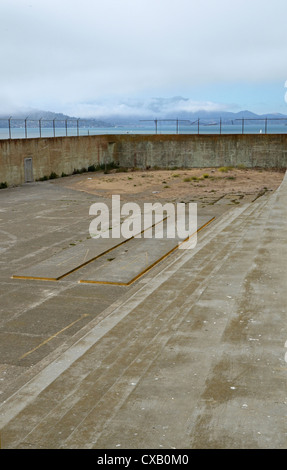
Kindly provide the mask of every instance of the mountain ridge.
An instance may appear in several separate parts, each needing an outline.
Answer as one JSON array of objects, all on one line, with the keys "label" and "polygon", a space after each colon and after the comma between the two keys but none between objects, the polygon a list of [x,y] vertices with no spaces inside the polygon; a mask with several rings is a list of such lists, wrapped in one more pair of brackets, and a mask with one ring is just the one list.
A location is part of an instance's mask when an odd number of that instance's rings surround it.
[{"label": "mountain ridge", "polygon": [[164,119],[177,120],[187,120],[194,121],[199,119],[202,121],[222,120],[222,122],[246,119],[254,119],[258,120],[269,119],[287,119],[287,115],[280,113],[271,113],[257,114],[248,110],[242,110],[237,112],[227,111],[210,111],[202,109],[197,111],[187,111],[183,110],[176,112],[166,111],[158,109],[158,113],[151,111],[147,113],[147,110],[141,114],[132,112],[124,116],[117,113],[112,113],[108,115],[89,117],[84,117],[70,116],[66,114],[51,111],[47,111],[36,109],[29,109],[31,110],[19,111],[11,115],[0,113],[0,120],[8,120],[11,116],[11,120],[24,120],[27,118],[28,121],[38,120],[49,121],[63,121],[67,120],[84,122],[92,126],[110,127],[122,124],[128,124],[143,121],[152,121]]}]

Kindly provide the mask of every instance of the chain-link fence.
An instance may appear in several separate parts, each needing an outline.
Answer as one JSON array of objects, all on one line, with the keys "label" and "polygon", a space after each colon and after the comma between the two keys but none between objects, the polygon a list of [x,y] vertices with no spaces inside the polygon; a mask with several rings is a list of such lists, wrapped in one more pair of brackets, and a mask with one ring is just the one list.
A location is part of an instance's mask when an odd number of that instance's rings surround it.
[{"label": "chain-link fence", "polygon": [[283,134],[287,133],[287,118],[245,118],[229,119],[229,120],[220,118],[216,119],[201,119],[199,118],[193,121],[177,119],[165,119],[143,120],[140,122],[153,123],[155,134],[161,133],[163,128],[169,127],[174,133],[178,134],[182,133],[199,134],[258,134],[256,133],[265,134]]},{"label": "chain-link fence", "polygon": [[205,119],[199,118],[193,121],[186,119],[159,119],[143,120],[130,124],[122,124],[118,125],[106,124],[99,124],[99,122],[93,120],[77,119],[50,119],[42,118],[38,119],[9,117],[7,118],[0,118],[0,139],[33,138],[93,135],[118,134],[124,134],[128,133],[139,134],[247,134],[283,134],[287,133],[287,118],[256,118],[224,119],[220,118],[216,119]]}]

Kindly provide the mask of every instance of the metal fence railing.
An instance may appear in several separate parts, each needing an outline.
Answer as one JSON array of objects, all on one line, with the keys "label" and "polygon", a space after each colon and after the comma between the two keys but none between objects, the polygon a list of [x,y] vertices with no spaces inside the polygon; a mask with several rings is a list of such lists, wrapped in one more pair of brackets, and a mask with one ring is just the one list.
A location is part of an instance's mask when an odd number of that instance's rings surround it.
[{"label": "metal fence railing", "polygon": [[216,119],[207,119],[199,118],[193,121],[186,119],[160,119],[140,120],[139,123],[115,125],[107,124],[100,124],[98,121],[90,119],[60,119],[56,118],[52,119],[40,118],[41,119],[23,118],[14,118],[10,116],[6,118],[0,118],[0,139],[33,138],[75,136],[105,134],[124,134],[128,133],[141,134],[223,134],[283,134],[287,133],[287,118],[250,118],[224,119],[220,118]]},{"label": "metal fence railing", "polygon": [[177,134],[182,133],[210,134],[208,133],[215,134],[213,133],[222,134],[224,133],[229,134],[264,133],[264,134],[271,133],[287,133],[287,118],[269,118],[265,117],[263,118],[245,118],[229,119],[229,120],[220,118],[216,119],[201,119],[199,118],[194,121],[177,119],[165,119],[143,120],[140,122],[145,122],[154,123],[154,130],[155,134],[160,133],[160,125],[163,123],[173,123],[174,131]]},{"label": "metal fence railing", "polygon": [[28,117],[24,118],[16,118],[10,117],[8,118],[0,118],[0,138],[5,138],[10,139],[14,138],[43,137],[51,137],[62,136],[87,134],[90,128],[94,127],[89,120],[89,128],[87,129],[86,121],[78,119],[48,119],[44,118],[36,119],[32,119]]}]

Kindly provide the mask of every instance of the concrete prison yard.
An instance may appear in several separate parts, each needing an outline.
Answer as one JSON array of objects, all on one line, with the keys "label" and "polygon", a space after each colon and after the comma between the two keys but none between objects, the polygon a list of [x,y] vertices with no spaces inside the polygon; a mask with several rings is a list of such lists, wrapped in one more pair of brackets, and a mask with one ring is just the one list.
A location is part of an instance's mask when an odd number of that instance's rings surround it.
[{"label": "concrete prison yard", "polygon": [[[76,448],[115,449],[285,449],[287,445],[287,393],[286,384],[287,308],[286,297],[287,275],[287,177],[282,172],[275,189],[241,195],[236,204],[228,194],[217,199],[211,191],[201,200],[197,192],[198,212],[197,244],[195,248],[184,250],[177,248],[177,241],[138,238],[94,240],[89,237],[90,206],[99,200],[111,206],[110,194],[97,195],[82,186],[84,175],[54,181],[38,182],[1,190],[0,223],[0,386],[0,434],[2,449],[72,449]],[[134,193],[129,196],[140,204],[144,201]],[[268,171],[265,176],[268,187]]]}]

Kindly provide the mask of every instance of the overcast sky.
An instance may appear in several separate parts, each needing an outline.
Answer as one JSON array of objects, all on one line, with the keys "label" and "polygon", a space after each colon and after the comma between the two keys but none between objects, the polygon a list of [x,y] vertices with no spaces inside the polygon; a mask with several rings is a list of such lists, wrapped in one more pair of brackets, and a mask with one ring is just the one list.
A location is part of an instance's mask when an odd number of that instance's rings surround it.
[{"label": "overcast sky", "polygon": [[[287,113],[287,104],[285,100],[287,73],[286,0],[204,0],[0,0],[0,16],[1,20],[0,37],[0,114],[13,113],[15,109],[28,107],[66,113],[73,116],[104,116],[115,111],[121,114],[127,114],[131,111],[141,114],[150,111],[156,102],[178,113],[181,106],[188,110],[209,109],[237,111],[247,109],[257,113],[274,112]],[[186,100],[170,100],[176,96],[182,97]],[[159,118],[160,107],[155,110]],[[167,100],[155,101],[155,97]]]}]

